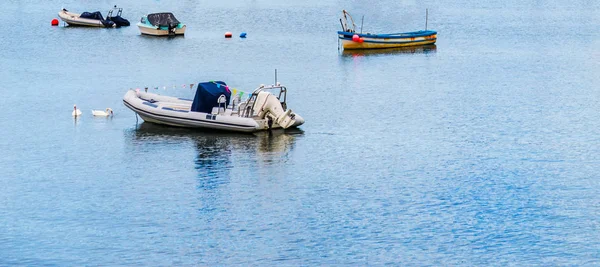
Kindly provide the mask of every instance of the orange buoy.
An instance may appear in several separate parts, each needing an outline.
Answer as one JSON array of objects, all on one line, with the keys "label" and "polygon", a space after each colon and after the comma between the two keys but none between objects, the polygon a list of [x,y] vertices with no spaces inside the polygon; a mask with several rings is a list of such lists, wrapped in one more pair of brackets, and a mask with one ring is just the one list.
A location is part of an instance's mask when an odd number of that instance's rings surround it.
[{"label": "orange buoy", "polygon": [[54,26],[58,26],[59,24],[59,23],[58,19],[54,18],[53,20],[52,18],[51,25]]},{"label": "orange buoy", "polygon": [[225,34],[225,38],[231,38],[232,37],[232,33],[230,32],[226,32]]}]

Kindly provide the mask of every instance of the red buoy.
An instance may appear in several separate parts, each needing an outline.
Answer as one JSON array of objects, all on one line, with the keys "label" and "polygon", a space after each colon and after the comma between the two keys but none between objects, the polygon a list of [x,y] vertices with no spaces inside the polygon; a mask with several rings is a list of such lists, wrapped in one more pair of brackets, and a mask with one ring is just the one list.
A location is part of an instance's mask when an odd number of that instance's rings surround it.
[{"label": "red buoy", "polygon": [[59,24],[59,23],[58,19],[54,18],[53,20],[52,18],[51,25],[54,26],[58,26]]},{"label": "red buoy", "polygon": [[225,34],[225,38],[231,38],[232,37],[232,33],[230,32],[226,32]]},{"label": "red buoy", "polygon": [[356,34],[355,33],[352,37],[352,40],[355,42],[359,42],[360,37]]}]

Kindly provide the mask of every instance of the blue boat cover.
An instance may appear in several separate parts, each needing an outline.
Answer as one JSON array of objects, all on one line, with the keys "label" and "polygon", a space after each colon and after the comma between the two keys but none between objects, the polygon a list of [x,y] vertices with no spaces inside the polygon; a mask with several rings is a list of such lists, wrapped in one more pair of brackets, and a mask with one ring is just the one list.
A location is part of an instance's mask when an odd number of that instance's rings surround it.
[{"label": "blue boat cover", "polygon": [[102,16],[101,12],[97,11],[95,12],[84,12],[80,14],[80,18],[92,19],[97,20],[104,20],[103,16]]},{"label": "blue boat cover", "polygon": [[227,106],[230,100],[231,96],[231,91],[227,88],[225,83],[221,81],[215,81],[213,82],[207,82],[199,83],[197,89],[194,99],[192,104],[191,111],[196,112],[211,113],[213,107],[218,107],[218,98],[222,95],[226,95],[226,101],[225,105]]}]

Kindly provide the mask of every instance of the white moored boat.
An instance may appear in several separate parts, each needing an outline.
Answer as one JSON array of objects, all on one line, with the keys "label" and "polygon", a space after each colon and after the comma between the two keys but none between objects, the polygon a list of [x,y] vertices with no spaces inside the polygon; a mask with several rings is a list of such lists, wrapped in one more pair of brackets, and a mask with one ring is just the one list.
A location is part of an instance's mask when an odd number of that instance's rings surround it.
[{"label": "white moored boat", "polygon": [[80,26],[99,27],[114,27],[114,22],[112,25],[103,23],[104,19],[93,18],[89,18],[81,17],[81,14],[77,13],[69,12],[68,10],[64,9],[57,13],[61,20],[65,22],[70,25]]},{"label": "white moored boat", "polygon": [[[61,20],[70,25],[75,26],[103,27],[109,28],[114,27],[128,26],[130,25],[129,21],[121,17],[122,12],[122,8],[119,8],[115,5],[113,9],[109,10],[105,20],[100,11],[92,12],[84,12],[80,14],[68,11],[68,10],[63,8],[58,14]],[[116,15],[113,14],[114,11],[118,11]]]},{"label": "white moored boat", "polygon": [[142,17],[140,22],[136,23],[142,34],[157,36],[164,36],[185,35],[186,25],[179,22],[172,13],[168,12],[163,13],[153,13]]},{"label": "white moored boat", "polygon": [[193,100],[155,94],[145,92],[129,90],[123,98],[124,105],[131,109],[145,121],[155,123],[181,127],[199,128],[245,132],[253,132],[271,129],[296,127],[304,123],[304,119],[287,108],[286,97],[287,89],[279,84],[267,87],[263,86],[258,88],[244,101],[240,101],[238,96],[231,96],[231,92],[223,81],[199,83]]}]

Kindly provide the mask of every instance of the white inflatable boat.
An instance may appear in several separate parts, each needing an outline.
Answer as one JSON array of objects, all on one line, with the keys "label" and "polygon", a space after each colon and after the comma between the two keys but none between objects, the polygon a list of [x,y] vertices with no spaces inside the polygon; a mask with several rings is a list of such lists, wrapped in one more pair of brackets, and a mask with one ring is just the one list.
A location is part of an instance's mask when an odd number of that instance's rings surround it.
[{"label": "white inflatable boat", "polygon": [[181,127],[201,128],[242,132],[253,132],[271,129],[296,127],[304,123],[304,119],[287,108],[286,98],[287,88],[279,84],[267,87],[261,86],[254,91],[246,101],[239,101],[239,95],[232,98],[230,90],[223,81],[199,83],[193,100],[186,99],[130,90],[126,93],[123,99],[124,105],[131,109],[145,121],[155,123]]},{"label": "white inflatable boat", "polygon": [[[128,20],[121,17],[122,12],[122,8],[119,8],[115,5],[113,9],[109,10],[105,20],[100,11],[92,12],[84,12],[80,14],[68,11],[68,10],[63,8],[58,14],[61,20],[68,24],[72,26],[104,27],[109,28],[125,26],[130,26],[130,22]],[[114,11],[117,11],[115,16]]]},{"label": "white inflatable boat", "polygon": [[81,14],[67,11],[66,9],[62,9],[58,14],[61,20],[65,22],[70,25],[80,26],[99,27],[114,27],[113,25],[109,26],[103,24],[104,19],[94,18],[87,18],[81,17]]}]

